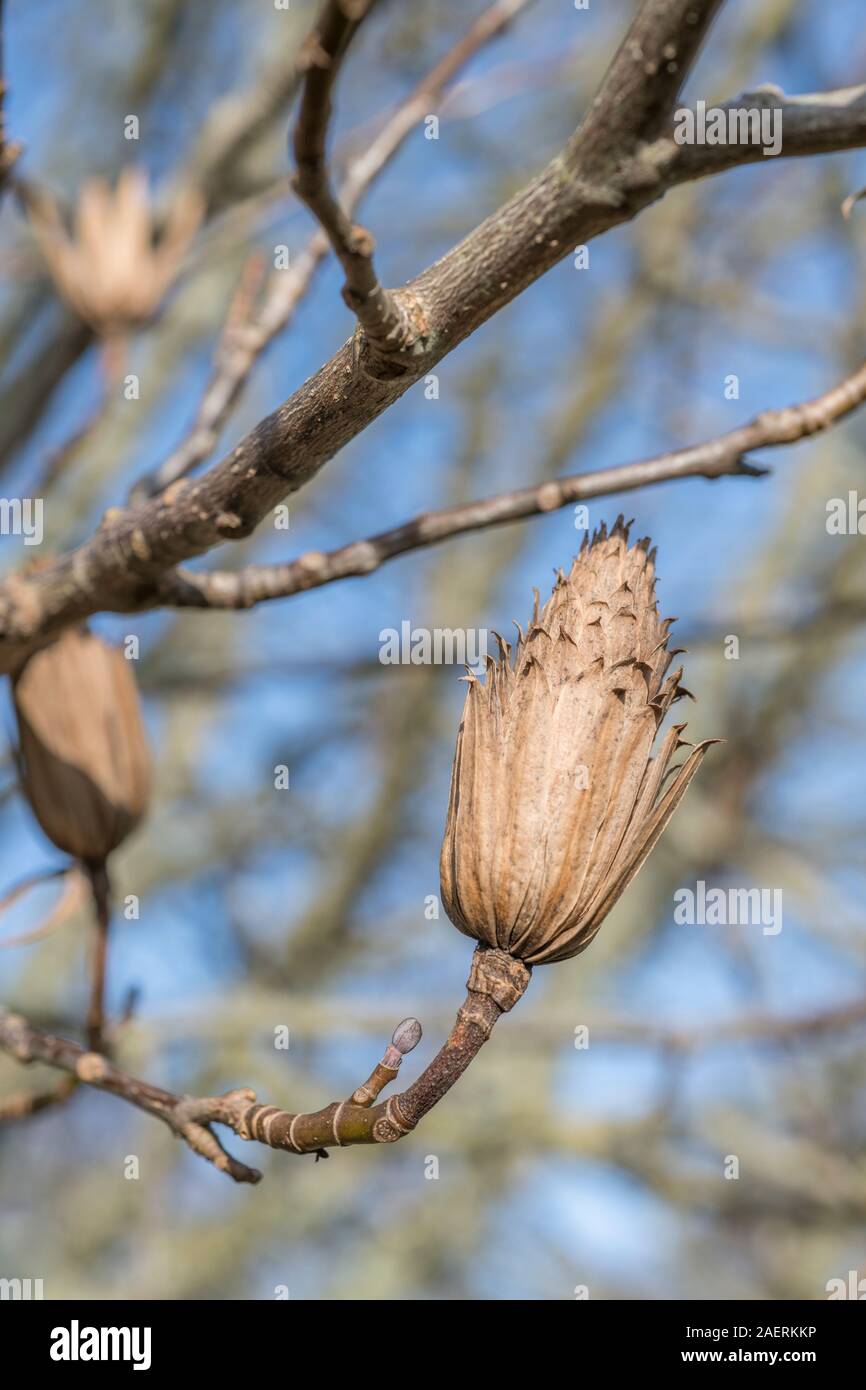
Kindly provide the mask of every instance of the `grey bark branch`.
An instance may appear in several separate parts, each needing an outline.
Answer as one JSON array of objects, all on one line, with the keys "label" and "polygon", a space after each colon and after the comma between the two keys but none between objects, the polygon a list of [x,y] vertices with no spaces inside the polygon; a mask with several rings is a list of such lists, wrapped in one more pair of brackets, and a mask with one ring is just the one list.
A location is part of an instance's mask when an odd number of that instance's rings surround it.
[{"label": "grey bark branch", "polygon": [[[719,146],[677,146],[672,133],[659,135],[660,107],[675,100],[670,74],[661,70],[670,33],[690,16],[689,37],[680,51],[679,82],[718,7],[717,0],[646,0],[630,32],[639,36],[640,63],[626,38],[585,121],[567,147],[539,175],[442,258],[397,294],[412,313],[417,335],[410,351],[385,363],[351,340],[283,405],[256,426],[228,457],[197,481],[183,480],[146,504],[108,513],[96,535],[75,551],[42,570],[11,577],[0,591],[0,671],[14,669],[40,639],[99,610],[134,611],[157,604],[166,571],[226,540],[245,538],[279,501],[308,482],[336,454],[468,336],[579,244],[629,219],[679,183],[719,171]],[[849,97],[839,106],[826,93],[822,102],[794,102],[783,152],[798,155],[866,144],[866,99]],[[605,111],[622,132],[625,152],[603,140],[592,148],[586,131],[603,130]],[[740,146],[731,162],[742,164],[764,159],[759,145]],[[647,15],[657,20],[658,42],[648,30]],[[628,120],[621,107],[628,100],[635,114]]]},{"label": "grey bark branch", "polygon": [[260,602],[285,597],[344,578],[369,574],[392,558],[460,535],[545,514],[576,502],[687,477],[762,476],[767,470],[750,463],[746,455],[760,449],[791,444],[828,428],[862,405],[866,397],[866,367],[864,363],[856,372],[814,400],[780,409],[764,411],[749,423],[704,442],[633,463],[559,479],[463,505],[424,513],[393,529],[328,552],[310,552],[287,564],[249,566],[237,572],[196,573],[179,569],[167,575],[160,587],[159,602],[168,606],[245,609]]}]

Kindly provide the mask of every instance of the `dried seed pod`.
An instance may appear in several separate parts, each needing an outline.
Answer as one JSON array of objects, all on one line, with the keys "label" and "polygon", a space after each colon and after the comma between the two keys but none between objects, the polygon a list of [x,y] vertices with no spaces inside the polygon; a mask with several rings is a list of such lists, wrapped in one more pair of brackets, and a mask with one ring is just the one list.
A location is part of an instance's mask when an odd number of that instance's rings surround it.
[{"label": "dried seed pod", "polygon": [[670,619],[660,619],[655,594],[654,552],[646,539],[629,548],[628,529],[620,517],[609,535],[603,526],[582,548],[567,577],[560,572],[550,599],[539,614],[538,604],[512,664],[508,644],[501,641],[499,661],[489,659],[485,681],[470,679],[457,744],[440,866],[442,902],[451,921],[465,934],[533,965],[566,959],[584,950],[657,841],[702,760],[711,740],[693,748],[670,781],[666,778],[685,725],[673,725],[654,759],[649,757],[656,732],[671,704],[685,692],[679,684],[682,668],[666,675],[675,652],[667,649]]},{"label": "dried seed pod", "polygon": [[24,792],[42,829],[57,847],[90,866],[99,865],[132,832],[146,810],[149,795],[150,762],[134,675],[121,652],[85,630],[69,630],[30,657],[13,682],[13,696],[19,736],[19,761]]},{"label": "dried seed pod", "polygon": [[200,194],[185,189],[169,208],[162,234],[156,243],[146,175],[143,170],[129,166],[123,169],[113,192],[102,178],[91,178],[82,185],[75,212],[74,228],[71,236],[53,199],[45,190],[24,189],[30,224],[57,288],[73,309],[98,333],[109,337],[146,322],[157,310],[177,274],[205,211]]}]

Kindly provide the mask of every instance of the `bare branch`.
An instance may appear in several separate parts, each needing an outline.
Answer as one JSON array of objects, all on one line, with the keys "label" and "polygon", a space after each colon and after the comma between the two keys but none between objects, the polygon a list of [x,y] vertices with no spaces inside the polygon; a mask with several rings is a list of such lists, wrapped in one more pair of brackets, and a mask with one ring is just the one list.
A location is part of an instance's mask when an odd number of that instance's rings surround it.
[{"label": "bare branch", "polygon": [[212,1125],[225,1125],[242,1138],[294,1153],[326,1156],[327,1148],[363,1144],[392,1143],[410,1133],[456,1082],[486,1042],[498,1017],[519,1002],[532,974],[523,963],[501,951],[479,946],[474,953],[465,999],[446,1042],[422,1074],[403,1092],[374,1106],[379,1094],[397,1075],[403,1055],[416,1045],[422,1033],[416,1021],[408,1018],[395,1030],[392,1041],[368,1079],[345,1100],[333,1102],[317,1112],[297,1114],[257,1103],[254,1091],[244,1088],[210,1098],[180,1097],[132,1076],[100,1054],[34,1028],[19,1016],[0,1009],[0,1047],[23,1063],[40,1061],[68,1073],[80,1082],[111,1093],[163,1121],[197,1153],[239,1182],[257,1183],[262,1175],[228,1155],[213,1133]]},{"label": "bare branch", "polygon": [[[787,95],[778,87],[768,84],[753,91],[745,92],[720,106],[721,111],[768,107],[780,113],[782,137],[781,157],[807,157],[861,147],[866,141],[866,84],[822,93]],[[680,145],[677,160],[678,181],[708,177],[748,163],[769,163],[760,144]]]},{"label": "bare branch", "polygon": [[[390,354],[387,363],[354,338],[201,480],[179,482],[145,505],[108,512],[97,534],[79,549],[44,568],[10,578],[0,591],[0,670],[14,670],[37,640],[99,610],[134,611],[158,604],[164,572],[225,540],[245,538],[279,500],[306,484],[337,453],[468,336],[577,245],[631,218],[678,183],[716,170],[715,147],[705,146],[696,159],[692,148],[678,145],[672,133],[647,143],[636,136],[625,152],[611,149],[602,164],[597,149],[587,149],[578,134],[533,181],[398,294],[411,309],[418,333],[410,351]],[[866,109],[860,101],[835,106],[827,94],[818,124],[811,117],[782,153],[805,154],[812,139],[816,152],[866,143]],[[645,0],[632,29],[643,34],[645,14],[667,16],[657,32],[663,38],[677,19],[696,18],[685,54],[691,55],[718,7],[714,0]],[[661,84],[665,103],[671,99],[670,83],[661,70],[665,44],[655,49],[648,33],[640,45],[645,84]],[[587,119],[591,127],[602,121],[604,109],[615,120],[619,89],[607,79]],[[743,164],[763,157],[759,146],[741,145],[731,160]],[[647,95],[641,104],[653,133],[660,102]],[[633,97],[638,75],[633,63],[622,78]]]},{"label": "bare branch", "polygon": [[641,142],[648,143],[667,133],[674,105],[710,26],[724,0],[684,0],[645,0],[611,63],[587,116],[573,138],[571,152],[580,151],[588,167],[603,166],[613,153],[618,158]]},{"label": "bare branch", "polygon": [[180,570],[166,576],[160,587],[159,601],[167,606],[243,609],[264,601],[285,597],[347,577],[370,574],[392,558],[460,535],[544,514],[579,501],[687,477],[760,476],[768,471],[749,462],[746,455],[758,449],[790,444],[830,427],[866,401],[866,363],[853,374],[814,400],[782,409],[765,411],[747,424],[699,444],[626,465],[571,476],[459,506],[423,513],[396,528],[327,552],[310,552],[287,564],[244,567],[241,571],[200,573]]},{"label": "bare branch", "polygon": [[[193,425],[185,439],[155,471],[137,482],[129,500],[139,503],[190,472],[209,455],[258,358],[274,338],[287,327],[331,247],[328,238],[321,229],[315,233],[288,270],[273,272],[259,312],[220,345],[213,373],[203,395]],[[453,78],[487,42],[502,32],[533,0],[497,0],[473,22],[462,37],[387,118],[376,136],[351,163],[338,193],[339,204],[350,218],[362,197],[403,144],[410,132],[429,112]]]},{"label": "bare branch", "polygon": [[70,1098],[77,1088],[78,1083],[77,1078],[71,1075],[61,1077],[55,1085],[43,1091],[23,1091],[0,1099],[0,1123],[28,1118],[47,1109],[63,1103]]},{"label": "bare branch", "polygon": [[[210,1126],[225,1125],[243,1139],[254,1139],[273,1148],[325,1156],[327,1148],[353,1144],[393,1142],[412,1130],[456,1081],[484,1045],[497,1018],[521,996],[520,979],[497,985],[500,1001],[471,987],[445,1046],[416,1082],[388,1103],[372,1106],[386,1086],[395,1079],[403,1056],[417,1044],[421,1027],[412,1019],[401,1024],[369,1078],[345,1101],[331,1103],[318,1112],[298,1115],[256,1103],[255,1093],[243,1087],[212,1098],[181,1097],[139,1080],[99,1055],[34,1027],[17,1015],[0,1009],[0,1048],[23,1063],[41,1062],[66,1073],[56,1088],[46,1092],[18,1093],[0,1102],[0,1121],[22,1118],[68,1098],[80,1083],[105,1090],[163,1121],[195,1151],[239,1182],[257,1182],[261,1175],[224,1152]],[[866,997],[788,1018],[756,1013],[691,1032],[632,1021],[603,1020],[590,1026],[592,1035],[599,1040],[660,1047],[671,1053],[692,1053],[718,1044],[738,1041],[779,1046],[847,1031],[866,1023]]]},{"label": "bare branch", "polygon": [[294,151],[297,170],[293,182],[294,189],[319,222],[347,277],[342,292],[346,304],[355,314],[373,352],[413,351],[418,335],[406,301],[381,286],[373,264],[374,239],[368,231],[350,220],[332,189],[326,161],[327,132],[332,109],[332,93],[343,56],[359,26],[372,7],[371,0],[326,0],[316,25],[305,42],[302,52],[306,73],[294,140]]}]

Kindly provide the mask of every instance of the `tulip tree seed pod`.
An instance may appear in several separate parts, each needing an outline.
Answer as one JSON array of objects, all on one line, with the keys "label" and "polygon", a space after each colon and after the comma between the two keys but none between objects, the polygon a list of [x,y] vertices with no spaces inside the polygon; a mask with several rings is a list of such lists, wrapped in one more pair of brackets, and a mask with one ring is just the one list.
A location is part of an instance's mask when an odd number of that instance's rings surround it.
[{"label": "tulip tree seed pod", "polygon": [[127,838],[147,809],[150,781],[150,761],[134,676],[122,652],[85,630],[68,630],[32,655],[13,681],[13,698],[19,738],[19,760],[23,790],[41,828],[57,847],[89,866],[99,865]]},{"label": "tulip tree seed pod", "polygon": [[154,241],[153,214],[144,170],[128,166],[122,170],[113,191],[102,178],[86,179],[79,194],[72,233],[67,228],[55,202],[46,191],[27,188],[22,192],[30,224],[59,292],[96,333],[111,337],[147,321],[155,314],[175,278],[203,216],[204,208],[200,193],[184,189],[169,208],[160,240]]},{"label": "tulip tree seed pod", "polygon": [[[668,650],[670,619],[660,619],[655,594],[655,552],[644,539],[629,547],[628,528],[620,517],[609,535],[603,526],[582,548],[567,576],[560,571],[551,596],[540,613],[538,603],[525,635],[520,629],[515,659],[501,637],[499,660],[489,659],[484,681],[470,677],[453,767],[449,807],[440,862],[442,902],[450,919],[462,932],[531,966],[568,959],[588,947],[605,917],[648,857],[714,739],[692,748],[681,737],[685,724],[673,725],[654,758],[650,755],[657,731],[670,706],[687,692],[680,684],[682,669],[666,674],[678,649]],[[675,771],[670,761],[681,746],[692,749]]]}]

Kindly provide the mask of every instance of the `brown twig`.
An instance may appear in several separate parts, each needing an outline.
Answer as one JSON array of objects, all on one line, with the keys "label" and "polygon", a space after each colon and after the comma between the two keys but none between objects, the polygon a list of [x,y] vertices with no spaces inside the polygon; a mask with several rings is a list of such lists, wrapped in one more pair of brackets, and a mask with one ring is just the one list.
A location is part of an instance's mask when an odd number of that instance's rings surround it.
[{"label": "brown twig", "polygon": [[[198,1153],[240,1182],[258,1182],[260,1174],[226,1154],[209,1128],[222,1123],[243,1138],[257,1140],[273,1148],[324,1155],[329,1147],[388,1142],[402,1137],[442,1098],[478,1053],[499,1015],[518,999],[527,981],[499,979],[500,1001],[472,986],[479,984],[475,955],[467,998],[444,1047],[418,1080],[388,1105],[371,1105],[396,1077],[402,1057],[418,1043],[421,1028],[414,1019],[403,1021],[370,1077],[346,1101],[334,1102],[314,1114],[298,1115],[255,1103],[255,1093],[244,1088],[211,1098],[180,1097],[135,1078],[101,1056],[34,1027],[17,1015],[0,1009],[0,1048],[25,1064],[39,1061],[69,1074],[54,1091],[14,1094],[0,1103],[0,1121],[28,1115],[68,1097],[79,1083],[107,1091],[159,1118]],[[592,1038],[608,1042],[655,1046],[679,1055],[730,1042],[782,1045],[842,1032],[866,1023],[866,997],[790,1018],[756,1014],[691,1031],[635,1021],[603,1019],[589,1025]]]},{"label": "brown twig", "polygon": [[96,931],[91,962],[91,988],[87,1019],[88,1045],[92,1052],[99,1053],[105,1049],[105,1010],[104,1006],[111,907],[109,880],[105,862],[88,867],[93,899]]},{"label": "brown twig", "polygon": [[464,534],[548,513],[575,502],[687,477],[760,476],[769,471],[748,461],[747,455],[758,449],[790,444],[828,428],[866,401],[866,363],[846,379],[814,400],[777,410],[764,411],[748,423],[706,442],[633,463],[559,479],[459,506],[423,513],[396,528],[327,552],[311,552],[283,565],[249,566],[238,571],[201,573],[179,570],[167,576],[160,587],[159,602],[168,606],[241,609],[350,577],[370,574],[391,558]]},{"label": "brown twig", "polygon": [[[137,481],[129,497],[136,503],[155,495],[192,470],[209,455],[258,358],[274,338],[287,327],[330,249],[329,239],[320,228],[288,268],[272,273],[259,311],[244,322],[240,331],[218,349],[212,374],[199,403],[193,425],[184,439],[156,470]],[[350,163],[337,195],[341,207],[350,218],[359,202],[420,121],[424,118],[456,75],[488,41],[500,34],[532,0],[497,0],[472,23],[461,38],[383,122],[378,133]]]},{"label": "brown twig", "polygon": [[28,1118],[47,1109],[63,1103],[76,1091],[79,1083],[75,1076],[69,1075],[61,1078],[54,1086],[43,1091],[30,1092],[26,1091],[15,1093],[0,1100],[0,1123]]},{"label": "brown twig", "polygon": [[214,1134],[212,1125],[225,1125],[240,1137],[293,1153],[326,1156],[327,1148],[395,1142],[411,1131],[457,1081],[486,1042],[498,1017],[512,1008],[528,986],[531,970],[505,953],[479,946],[474,953],[465,999],[446,1042],[422,1074],[405,1091],[374,1105],[383,1088],[395,1078],[403,1055],[416,1045],[422,1033],[416,1021],[408,1018],[395,1031],[390,1045],[367,1081],[344,1100],[335,1101],[316,1112],[299,1114],[256,1103],[255,1093],[246,1087],[208,1098],[178,1096],[134,1077],[95,1051],[87,1051],[77,1043],[37,1030],[18,1015],[0,1010],[0,1047],[23,1063],[39,1061],[71,1074],[77,1081],[111,1093],[157,1117],[197,1153],[239,1182],[256,1183],[262,1174],[228,1155]]},{"label": "brown twig", "polygon": [[292,186],[322,227],[347,277],[342,292],[345,302],[355,314],[371,348],[385,357],[412,350],[418,335],[405,299],[399,299],[380,284],[373,262],[374,239],[368,231],[350,220],[331,186],[326,156],[326,141],[332,109],[333,90],[344,55],[359,26],[372,7],[372,0],[327,0],[302,49],[305,77],[293,142],[296,170]]}]

